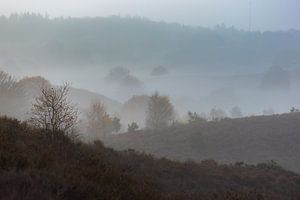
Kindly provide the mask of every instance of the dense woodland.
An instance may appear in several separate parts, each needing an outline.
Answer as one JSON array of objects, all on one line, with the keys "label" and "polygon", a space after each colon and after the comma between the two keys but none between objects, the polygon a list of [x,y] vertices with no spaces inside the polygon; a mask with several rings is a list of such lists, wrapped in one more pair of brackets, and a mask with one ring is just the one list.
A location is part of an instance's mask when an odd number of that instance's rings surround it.
[{"label": "dense woodland", "polygon": [[212,29],[201,27],[192,27],[161,22],[155,22],[141,18],[122,18],[117,16],[105,18],[59,18],[51,19],[46,16],[34,14],[28,14],[16,15],[0,18],[0,45],[2,63],[13,67],[49,65],[69,66],[78,67],[85,65],[95,66],[103,64],[148,64],[176,66],[198,66],[202,64],[211,65],[243,65],[270,64],[290,65],[299,61],[300,32],[293,30],[282,32],[248,32],[220,25]]}]

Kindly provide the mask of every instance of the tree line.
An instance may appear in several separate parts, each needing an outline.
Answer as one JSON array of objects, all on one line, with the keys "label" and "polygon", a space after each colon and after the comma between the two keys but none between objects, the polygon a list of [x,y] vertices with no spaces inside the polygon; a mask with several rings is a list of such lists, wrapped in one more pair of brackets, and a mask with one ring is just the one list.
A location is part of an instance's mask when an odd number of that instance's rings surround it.
[{"label": "tree line", "polygon": [[[8,17],[4,16],[0,17],[0,50],[4,50],[9,55],[5,59],[16,58],[26,52],[26,59],[33,61],[56,64],[60,63],[80,66],[84,64],[113,64],[125,62],[132,63],[139,61],[146,63],[155,60],[158,65],[163,63],[173,66],[209,64],[238,64],[258,64],[273,63],[290,65],[299,60],[300,32],[294,30],[278,32],[249,32],[222,25],[214,28],[194,27],[185,26],[178,24],[171,24],[160,22],[154,22],[143,18],[131,17],[123,18],[116,16],[104,18],[58,18],[52,19],[46,16],[35,14],[27,13],[23,14],[15,14]],[[12,61],[6,61],[7,64],[23,62],[17,59]],[[5,48],[13,44],[18,48]]]},{"label": "tree line", "polygon": [[[74,135],[77,124],[80,123],[86,123],[86,129],[93,139],[106,138],[110,133],[117,132],[121,129],[120,119],[115,116],[113,117],[108,114],[104,105],[98,101],[92,102],[88,110],[84,114],[84,119],[79,123],[78,117],[78,108],[68,100],[68,94],[70,87],[68,83],[66,83],[61,86],[56,87],[45,85],[41,87],[40,95],[36,97],[31,109],[29,123],[37,128],[41,128],[50,132],[54,138],[56,134],[61,133],[69,135]],[[167,96],[162,96],[156,91],[150,98],[148,105],[146,121],[146,129],[161,129],[170,126],[174,118],[174,108]],[[137,123],[133,122],[128,125],[128,132],[135,132],[139,127]]]},{"label": "tree line", "polygon": [[[11,116],[12,110],[19,110],[19,112],[24,112],[24,106],[27,102],[24,98],[25,86],[35,91],[34,96],[36,97],[26,118],[29,123],[37,128],[44,129],[54,134],[52,137],[56,137],[59,132],[69,135],[76,135],[80,132],[88,133],[90,139],[95,140],[101,138],[105,138],[114,133],[120,132],[120,130],[125,131],[121,119],[125,120],[127,124],[127,132],[135,132],[142,128],[153,130],[160,130],[173,125],[184,123],[183,121],[179,121],[175,109],[168,96],[161,95],[157,92],[149,96],[145,95],[132,97],[131,99],[124,103],[125,115],[114,114],[114,115],[109,114],[104,104],[98,100],[91,102],[88,108],[80,112],[77,105],[73,104],[68,97],[70,89],[70,85],[66,83],[61,86],[53,86],[47,81],[41,78],[31,79],[33,78],[27,78],[17,81],[11,76],[4,72],[0,72],[0,90],[1,94],[0,99],[0,115],[7,115]],[[208,121],[217,121],[229,118],[241,118],[245,116],[239,106],[232,107],[229,117],[223,109],[214,108],[207,114],[193,112],[189,111],[186,116],[185,122],[192,123],[204,123]],[[274,109],[270,108],[263,111],[263,115],[271,115],[275,114]],[[292,113],[299,112],[298,108],[294,107],[289,111]],[[126,116],[133,114],[135,119],[126,120]],[[36,92],[34,87],[39,88]],[[138,121],[133,120],[141,118]],[[141,112],[136,114],[136,111]]]}]

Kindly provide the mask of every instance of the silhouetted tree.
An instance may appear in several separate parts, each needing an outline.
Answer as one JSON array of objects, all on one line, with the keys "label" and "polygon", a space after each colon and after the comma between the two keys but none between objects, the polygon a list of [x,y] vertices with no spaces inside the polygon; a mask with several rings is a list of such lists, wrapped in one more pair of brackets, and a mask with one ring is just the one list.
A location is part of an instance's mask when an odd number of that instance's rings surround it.
[{"label": "silhouetted tree", "polygon": [[67,98],[69,90],[69,84],[64,83],[64,85],[56,88],[52,87],[45,86],[41,88],[41,94],[36,98],[31,110],[29,122],[36,127],[45,129],[51,131],[52,133],[63,132],[66,134],[73,132],[78,118],[78,110],[75,105],[73,105],[69,102]]},{"label": "silhouetted tree", "polygon": [[120,119],[117,117],[113,117],[111,120],[112,127],[112,131],[117,133],[118,132],[121,130],[121,126]]},{"label": "silhouetted tree", "polygon": [[146,120],[146,128],[151,129],[160,129],[166,127],[170,125],[174,118],[174,109],[172,104],[167,96],[160,96],[156,91],[150,98],[148,105]]},{"label": "silhouetted tree", "polygon": [[128,132],[136,132],[134,131],[138,130],[139,127],[137,123],[133,122],[130,124],[128,124]]},{"label": "silhouetted tree", "polygon": [[205,118],[201,117],[195,112],[194,113],[190,111],[188,113],[188,121],[189,123],[196,122],[206,122],[207,120]]},{"label": "silhouetted tree", "polygon": [[290,111],[291,113],[295,113],[300,112],[300,110],[298,108],[292,107]]}]

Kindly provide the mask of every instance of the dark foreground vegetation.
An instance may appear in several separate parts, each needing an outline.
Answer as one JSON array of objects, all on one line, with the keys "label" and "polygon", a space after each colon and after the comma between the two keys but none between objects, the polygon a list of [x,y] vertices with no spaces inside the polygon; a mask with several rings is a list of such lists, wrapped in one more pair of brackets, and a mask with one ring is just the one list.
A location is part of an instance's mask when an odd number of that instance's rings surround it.
[{"label": "dark foreground vegetation", "polygon": [[253,164],[270,160],[274,160],[287,169],[300,172],[300,162],[299,158],[300,152],[300,112],[295,113],[267,116],[260,116],[235,119],[225,119],[211,122],[195,121],[185,125],[176,125],[165,130],[153,131],[138,131],[134,133],[123,134],[106,139],[105,144],[120,150],[131,148],[135,150],[152,154],[158,157],[165,157],[172,159],[184,161],[190,159],[198,161],[206,159],[213,159],[223,163],[230,163],[242,161]]},{"label": "dark foreground vegetation", "polygon": [[50,134],[44,131],[31,128],[27,125],[11,119],[0,118],[0,199],[42,199],[46,200],[59,199],[81,200],[86,199],[120,199],[124,200],[145,199],[202,199],[253,200],[257,199],[287,200],[300,198],[300,176],[294,173],[286,171],[272,163],[259,164],[255,166],[239,163],[232,165],[220,165],[213,161],[203,161],[198,164],[191,162],[182,163],[170,161],[166,159],[155,159],[151,156],[137,153],[132,150],[118,152],[104,147],[100,141],[89,144],[85,144],[72,140],[60,133]]}]

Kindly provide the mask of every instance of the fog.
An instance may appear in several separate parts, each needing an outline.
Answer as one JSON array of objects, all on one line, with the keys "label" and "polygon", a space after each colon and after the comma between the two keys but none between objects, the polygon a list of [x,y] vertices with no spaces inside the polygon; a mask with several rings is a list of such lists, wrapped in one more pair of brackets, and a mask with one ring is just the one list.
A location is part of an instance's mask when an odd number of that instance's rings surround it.
[{"label": "fog", "polygon": [[0,0],[0,186],[0,199],[58,199],[212,199],[259,200],[300,199],[300,47],[299,0],[109,0]]},{"label": "fog", "polygon": [[[52,17],[58,17],[63,16],[67,17],[104,16],[118,15],[125,16],[136,16],[145,17],[153,20],[160,21],[175,22],[188,25],[213,27],[218,24],[224,23],[229,26],[234,26],[240,29],[249,30],[249,0],[188,0],[184,1],[180,0],[166,0],[162,1],[158,0],[103,0],[78,0],[74,1],[68,0],[24,0],[20,1],[16,0],[2,0],[0,3],[0,13],[8,15],[14,12],[24,12],[47,13]],[[300,29],[300,26],[297,20],[300,16],[298,9],[300,5],[299,0],[263,0],[265,1],[252,0],[251,22],[253,30],[277,30]]]},{"label": "fog", "polygon": [[[239,106],[245,116],[260,115],[266,110],[272,110],[276,113],[290,112],[291,107],[300,107],[300,96],[298,92],[299,85],[300,33],[294,30],[275,32],[248,32],[224,25],[220,25],[212,29],[208,28],[188,26],[170,23],[157,22],[138,17],[129,17],[85,18],[63,18],[51,19],[41,15],[28,13],[23,15],[13,15],[9,17],[2,17],[0,22],[3,28],[0,40],[1,44],[0,69],[12,75],[18,80],[25,77],[42,76],[53,84],[58,85],[65,81],[70,82],[73,88],[78,88],[98,94],[89,93],[89,99],[74,99],[85,104],[79,106],[85,108],[92,98],[100,94],[108,101],[118,102],[119,107],[114,106],[107,108],[111,114],[121,115],[119,108],[134,95],[150,95],[157,91],[170,97],[180,121],[190,111],[201,113],[209,113],[211,109],[216,108],[223,109],[229,117],[232,107]],[[125,125],[129,122],[124,115]],[[131,120],[136,121],[142,118]]]},{"label": "fog", "polygon": [[[94,69],[75,69],[70,71],[70,69],[46,69],[38,70],[34,69],[25,71],[19,70],[15,70],[11,68],[3,67],[1,69],[13,75],[18,79],[29,76],[42,76],[49,80],[56,85],[60,85],[65,81],[69,81],[74,88],[79,88],[103,95],[119,102],[124,103],[134,95],[150,95],[154,92],[157,91],[170,97],[179,115],[183,118],[189,110],[199,113],[209,113],[212,108],[222,108],[230,117],[230,111],[234,106],[238,106],[242,109],[244,116],[262,115],[264,110],[271,108],[277,113],[284,113],[289,112],[292,107],[300,107],[300,95],[298,91],[299,85],[299,70],[294,68],[290,69],[282,69],[288,74],[288,78],[281,83],[280,78],[285,79],[280,70],[278,79],[277,74],[273,75],[270,71],[272,65],[261,66],[256,72],[249,72],[236,70],[228,71],[223,71],[218,68],[214,70],[186,69],[168,68],[168,74],[159,76],[153,76],[147,68],[142,70],[128,67],[131,76],[137,78],[140,83],[127,84],[124,82],[113,81],[109,82],[106,79],[110,70],[115,67],[105,67]],[[119,110],[109,108],[110,113],[119,113]],[[268,79],[265,88],[264,87],[264,79]],[[138,117],[130,120],[137,121],[141,118]],[[86,101],[84,107],[90,102]],[[123,121],[127,122],[125,115]],[[268,73],[271,73],[271,77],[268,77]],[[274,84],[273,88],[270,84]]]}]

